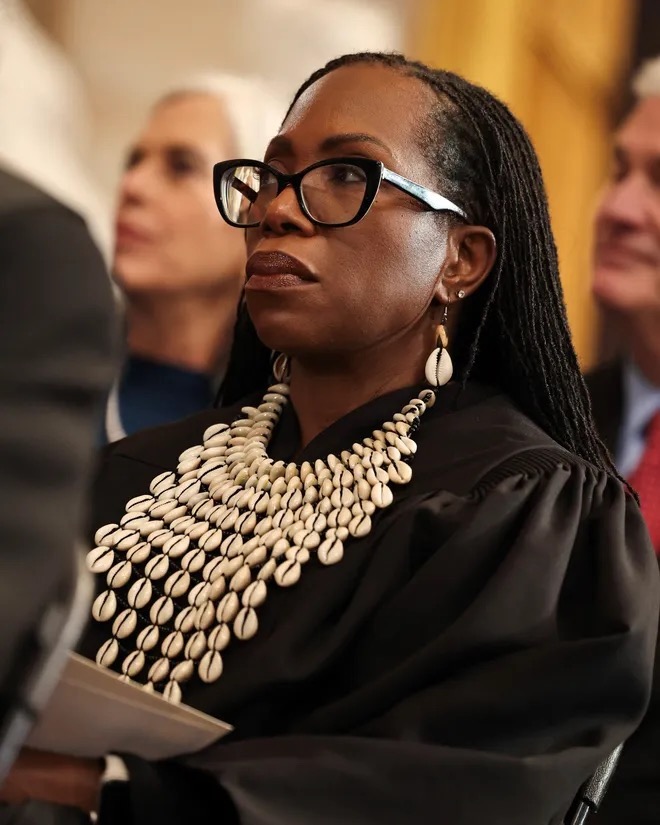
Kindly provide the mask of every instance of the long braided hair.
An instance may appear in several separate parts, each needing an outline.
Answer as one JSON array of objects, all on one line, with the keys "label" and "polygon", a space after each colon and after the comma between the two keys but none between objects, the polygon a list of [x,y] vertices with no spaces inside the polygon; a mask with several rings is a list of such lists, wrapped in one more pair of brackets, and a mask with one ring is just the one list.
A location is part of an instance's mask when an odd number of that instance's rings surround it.
[{"label": "long braided hair", "polygon": [[[453,73],[432,68],[397,54],[371,52],[351,54],[332,60],[309,77],[297,92],[286,115],[306,90],[325,75],[344,66],[364,63],[384,66],[424,82],[436,94],[437,102],[420,122],[418,140],[425,157],[436,172],[439,190],[464,209],[470,223],[486,226],[496,235],[497,257],[492,270],[482,287],[464,303],[458,333],[451,350],[461,380],[476,379],[502,389],[523,411],[563,447],[609,473],[619,476],[592,420],[590,402],[571,340],[560,281],[557,252],[551,227],[545,189],[537,156],[524,129],[504,104],[486,90]],[[226,403],[262,386],[269,372],[269,353],[259,342],[245,310],[241,311],[222,401]]]}]

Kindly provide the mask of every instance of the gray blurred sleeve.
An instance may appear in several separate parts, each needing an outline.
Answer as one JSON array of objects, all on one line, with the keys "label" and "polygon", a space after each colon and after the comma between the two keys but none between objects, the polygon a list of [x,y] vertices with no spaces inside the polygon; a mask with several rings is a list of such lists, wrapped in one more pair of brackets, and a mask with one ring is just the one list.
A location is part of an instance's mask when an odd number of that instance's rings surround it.
[{"label": "gray blurred sleeve", "polygon": [[45,197],[16,209],[0,212],[0,628],[0,684],[16,662],[23,645],[57,588],[71,575],[75,540],[81,535],[91,460],[100,430],[100,409],[115,367],[116,323],[110,284],[102,260],[82,220],[74,213]]}]

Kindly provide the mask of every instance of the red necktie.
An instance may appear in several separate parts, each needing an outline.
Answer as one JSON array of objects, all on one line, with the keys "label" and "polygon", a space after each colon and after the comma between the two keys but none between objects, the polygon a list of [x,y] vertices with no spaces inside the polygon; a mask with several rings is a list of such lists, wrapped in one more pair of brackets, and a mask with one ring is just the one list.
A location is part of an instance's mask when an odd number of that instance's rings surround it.
[{"label": "red necktie", "polygon": [[640,462],[636,469],[629,478],[630,483],[637,491],[640,497],[641,507],[656,553],[660,554],[660,410],[651,419],[647,429],[645,449]]}]

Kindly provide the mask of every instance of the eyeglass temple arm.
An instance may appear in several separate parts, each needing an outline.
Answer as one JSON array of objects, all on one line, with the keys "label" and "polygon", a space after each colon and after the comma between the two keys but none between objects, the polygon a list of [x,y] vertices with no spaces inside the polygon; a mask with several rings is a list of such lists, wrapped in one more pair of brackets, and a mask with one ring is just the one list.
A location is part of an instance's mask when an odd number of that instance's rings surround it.
[{"label": "eyeglass temple arm", "polygon": [[383,172],[383,179],[427,205],[436,211],[451,211],[456,213],[466,219],[467,215],[461,208],[443,196],[416,183],[384,167]]}]

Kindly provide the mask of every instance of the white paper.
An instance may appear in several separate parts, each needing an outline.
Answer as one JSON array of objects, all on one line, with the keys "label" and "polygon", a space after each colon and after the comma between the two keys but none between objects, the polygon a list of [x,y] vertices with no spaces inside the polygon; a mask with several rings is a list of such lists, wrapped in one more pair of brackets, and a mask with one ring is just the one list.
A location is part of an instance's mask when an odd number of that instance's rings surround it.
[{"label": "white paper", "polygon": [[169,703],[159,695],[150,693],[135,685],[121,681],[117,675],[76,654],[71,653],[60,680],[26,743],[29,748],[78,756],[99,757],[112,752],[131,753],[147,759],[163,759],[198,751],[213,743],[231,730],[231,726],[187,706]]}]

